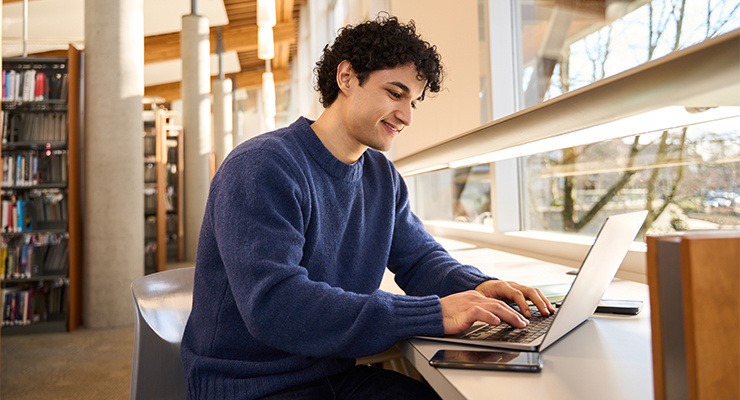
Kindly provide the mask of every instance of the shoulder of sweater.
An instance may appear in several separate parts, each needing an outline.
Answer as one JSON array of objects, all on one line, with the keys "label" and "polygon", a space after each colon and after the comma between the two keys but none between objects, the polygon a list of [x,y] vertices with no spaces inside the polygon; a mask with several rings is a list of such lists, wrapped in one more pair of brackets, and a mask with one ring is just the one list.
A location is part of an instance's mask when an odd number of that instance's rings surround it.
[{"label": "shoulder of sweater", "polygon": [[209,193],[224,185],[230,188],[235,182],[248,183],[262,186],[268,183],[273,184],[280,182],[284,185],[291,186],[297,185],[303,187],[306,183],[305,169],[307,155],[303,154],[297,147],[279,136],[273,137],[272,133],[267,133],[239,145],[229,154],[218,169],[211,182]]},{"label": "shoulder of sweater", "polygon": [[251,166],[257,166],[261,165],[269,168],[273,165],[277,164],[292,165],[299,165],[306,160],[302,147],[297,139],[295,134],[286,134],[285,129],[276,131],[265,133],[250,139],[242,143],[232,150],[225,159],[221,166],[234,163],[240,166],[247,164]]},{"label": "shoulder of sweater", "polygon": [[247,153],[258,152],[269,152],[277,154],[284,153],[289,153],[295,151],[296,141],[295,135],[288,135],[283,130],[279,130],[261,134],[243,142],[233,149],[227,157],[225,161],[231,158],[235,158]]}]

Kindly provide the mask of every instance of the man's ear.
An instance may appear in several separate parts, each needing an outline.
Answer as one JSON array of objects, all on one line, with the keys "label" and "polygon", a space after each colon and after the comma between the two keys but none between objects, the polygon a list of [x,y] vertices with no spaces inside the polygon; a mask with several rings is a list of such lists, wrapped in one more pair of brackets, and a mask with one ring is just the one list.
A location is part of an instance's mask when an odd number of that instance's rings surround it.
[{"label": "man's ear", "polygon": [[350,62],[348,60],[344,60],[338,65],[336,78],[338,87],[339,87],[340,91],[345,92],[350,89],[351,80],[355,73],[352,67]]}]

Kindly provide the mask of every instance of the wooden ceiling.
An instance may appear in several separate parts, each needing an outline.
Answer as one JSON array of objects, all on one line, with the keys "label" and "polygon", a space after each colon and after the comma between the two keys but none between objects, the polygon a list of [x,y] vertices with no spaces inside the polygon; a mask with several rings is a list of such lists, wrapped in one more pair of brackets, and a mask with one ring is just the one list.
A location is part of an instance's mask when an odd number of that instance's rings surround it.
[{"label": "wooden ceiling", "polygon": [[[237,88],[249,88],[261,86],[261,76],[265,69],[265,61],[257,58],[257,28],[256,20],[257,0],[223,0],[229,23],[221,27],[224,52],[233,51],[237,53],[241,70],[232,77]],[[297,53],[297,40],[299,8],[309,0],[276,0],[277,24],[273,29],[275,45],[275,58],[270,62],[276,85],[290,80],[289,63]],[[180,32],[144,37],[145,64],[180,59]],[[180,98],[180,82],[145,87],[145,96],[155,96],[162,97],[169,101]],[[210,27],[211,54],[216,54],[217,36],[217,27]],[[60,55],[66,52],[46,52],[35,56],[51,56]],[[3,0],[3,3],[19,2],[23,0]]]},{"label": "wooden ceiling", "polygon": [[[237,88],[250,88],[260,86],[262,81],[262,74],[265,70],[265,62],[257,57],[257,28],[256,18],[257,0],[224,0],[224,4],[229,21],[228,25],[220,27],[224,51],[236,51],[241,69],[233,78]],[[276,85],[290,80],[289,63],[296,54],[299,8],[309,0],[276,0],[277,24],[273,29],[275,45],[275,58],[270,62]],[[145,37],[145,64],[176,59],[180,57],[180,32]],[[145,87],[145,95],[164,97],[167,101],[180,98],[180,82]],[[217,36],[217,28],[211,27],[210,34],[211,53],[216,54]]]}]

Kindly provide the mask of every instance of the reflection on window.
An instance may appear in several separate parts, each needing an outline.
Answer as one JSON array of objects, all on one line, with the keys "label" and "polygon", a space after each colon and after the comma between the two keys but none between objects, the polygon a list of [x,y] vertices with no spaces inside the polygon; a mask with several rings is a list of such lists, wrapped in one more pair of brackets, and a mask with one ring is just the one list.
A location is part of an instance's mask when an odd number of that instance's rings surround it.
[{"label": "reflection on window", "polygon": [[615,0],[604,2],[581,1],[567,2],[536,1],[528,6],[525,1],[522,7],[522,89],[527,107],[568,92],[724,33],[740,28],[740,0]]},{"label": "reflection on window", "polygon": [[479,165],[477,166],[454,169],[447,169],[418,175],[407,178],[410,187],[415,188],[414,203],[414,211],[424,221],[446,221],[488,226],[492,226],[491,211],[491,178],[489,165]]},{"label": "reflection on window", "polygon": [[740,118],[729,119],[598,143],[523,157],[525,198],[525,229],[595,234],[608,215],[639,210],[649,210],[648,218],[639,235],[640,240],[647,233],[662,233],[688,230],[740,228]]}]

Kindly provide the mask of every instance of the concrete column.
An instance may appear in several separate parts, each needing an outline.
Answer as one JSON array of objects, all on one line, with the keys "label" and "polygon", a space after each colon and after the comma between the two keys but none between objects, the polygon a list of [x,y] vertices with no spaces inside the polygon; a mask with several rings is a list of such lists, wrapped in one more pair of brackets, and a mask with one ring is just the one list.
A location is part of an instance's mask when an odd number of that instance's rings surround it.
[{"label": "concrete column", "polygon": [[144,274],[144,205],[142,116],[143,76],[143,0],[85,0],[85,50],[84,85],[85,121],[83,153],[83,260],[83,324],[88,327],[97,328],[132,325],[133,311],[130,290],[131,281]]},{"label": "concrete column", "polygon": [[226,156],[234,148],[233,121],[233,104],[232,83],[232,79],[220,79],[212,81],[213,103],[214,133],[214,148],[216,168],[219,167]]},{"label": "concrete column", "polygon": [[206,17],[192,14],[183,16],[181,38],[181,54],[183,68],[181,88],[182,92],[184,144],[185,158],[184,162],[185,230],[185,261],[195,261],[198,238],[205,208],[210,178],[211,136],[210,131],[211,127],[210,114],[211,110],[210,97],[210,58],[209,25]]}]

